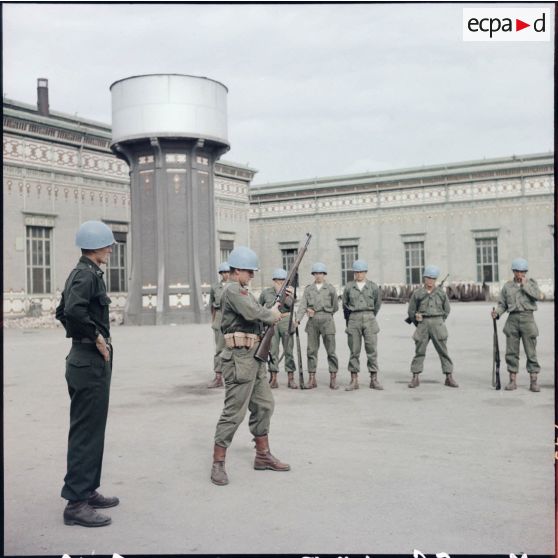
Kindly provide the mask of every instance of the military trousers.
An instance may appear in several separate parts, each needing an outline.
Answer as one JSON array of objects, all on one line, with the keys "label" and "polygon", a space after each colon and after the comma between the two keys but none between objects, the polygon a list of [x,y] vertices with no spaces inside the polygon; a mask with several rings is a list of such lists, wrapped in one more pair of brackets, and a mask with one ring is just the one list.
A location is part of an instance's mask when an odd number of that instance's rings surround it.
[{"label": "military trousers", "polygon": [[447,342],[448,334],[446,326],[442,317],[424,317],[422,321],[418,323],[413,336],[415,343],[415,355],[411,364],[411,373],[422,373],[424,360],[428,343],[431,339],[440,359],[443,373],[447,374],[453,372],[453,364],[447,349]]},{"label": "military trousers", "polygon": [[510,313],[505,324],[503,331],[506,336],[506,353],[505,357],[508,371],[512,373],[517,373],[519,369],[519,361],[520,341],[522,341],[527,360],[527,371],[530,373],[539,373],[540,367],[537,358],[536,349],[537,337],[539,333],[533,316],[533,312],[528,311]]},{"label": "military trousers", "polygon": [[86,500],[92,491],[96,490],[100,485],[106,425],[107,421],[112,370],[112,347],[110,347],[111,358],[107,363],[94,344],[73,343],[69,354],[66,359],[66,371],[65,375],[70,399],[70,423],[67,458],[67,471],[61,496],[70,501]]},{"label": "military trousers", "polygon": [[378,373],[377,350],[377,334],[380,330],[373,311],[362,311],[358,312],[353,312],[350,314],[346,330],[350,352],[350,357],[348,367],[349,373],[360,373],[360,356],[363,338],[367,359],[367,365],[369,373]]},{"label": "military trousers", "polygon": [[335,327],[333,315],[325,312],[318,312],[312,317],[308,319],[305,330],[307,334],[307,360],[309,373],[316,373],[317,367],[317,359],[320,342],[320,338],[322,338],[327,353],[328,367],[330,373],[336,373],[338,370],[338,360],[336,354]]},{"label": "military trousers", "polygon": [[268,367],[270,372],[279,372],[280,347],[282,346],[284,352],[285,368],[287,373],[296,371],[296,367],[293,354],[294,346],[294,342],[293,335],[289,334],[289,318],[285,318],[275,325],[274,332],[270,349],[271,359]]},{"label": "military trousers", "polygon": [[225,395],[224,408],[216,426],[215,439],[215,444],[226,448],[230,446],[235,433],[248,411],[250,412],[249,423],[250,432],[255,436],[267,435],[269,431],[270,421],[274,408],[274,400],[268,381],[265,364],[255,359],[254,355],[257,349],[257,345],[250,349],[242,348],[225,348],[221,354],[222,364],[222,371],[225,384]]},{"label": "military trousers", "polygon": [[214,329],[215,352],[214,355],[214,371],[220,374],[222,365],[221,362],[221,353],[225,347],[225,341],[224,336],[220,329]]}]

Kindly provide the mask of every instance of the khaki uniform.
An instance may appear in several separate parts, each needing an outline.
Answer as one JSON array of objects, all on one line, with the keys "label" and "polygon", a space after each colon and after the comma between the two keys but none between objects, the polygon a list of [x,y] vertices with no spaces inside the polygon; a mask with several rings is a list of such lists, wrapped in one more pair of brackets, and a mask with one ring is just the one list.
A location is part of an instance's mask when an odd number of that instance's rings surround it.
[{"label": "khaki uniform", "polygon": [[327,353],[329,373],[338,373],[338,361],[335,351],[335,324],[333,318],[333,314],[338,311],[338,299],[336,289],[330,283],[323,283],[321,289],[317,288],[314,282],[305,288],[296,318],[299,323],[306,313],[307,309],[312,309],[316,312],[313,317],[309,317],[305,328],[308,338],[307,353],[308,373],[316,373],[318,352],[321,336]]},{"label": "khaki uniform", "polygon": [[343,306],[350,311],[346,330],[350,352],[350,356],[348,368],[350,373],[360,373],[360,355],[363,338],[367,357],[367,366],[370,373],[378,373],[377,352],[377,335],[380,330],[376,318],[381,306],[381,295],[379,287],[372,281],[366,280],[361,291],[355,281],[348,282],[343,293]]},{"label": "khaki uniform", "polygon": [[[60,303],[56,310],[56,318],[61,321],[66,331],[66,337],[73,339],[71,349],[66,359],[66,379],[70,401],[70,428],[68,440],[67,469],[61,496],[70,501],[86,501],[100,485],[104,447],[105,431],[108,413],[113,351],[110,338],[109,305],[111,301],[107,294],[102,270],[87,257],[82,256],[66,282]],[[110,360],[106,362],[94,343],[100,333],[107,341],[110,353]]]},{"label": "khaki uniform", "polygon": [[[275,325],[273,337],[270,350],[271,359],[268,366],[269,372],[279,372],[279,358],[280,346],[282,345],[284,353],[285,363],[285,369],[287,373],[296,372],[296,367],[293,354],[294,344],[293,336],[289,334],[289,316],[293,303],[293,297],[287,296],[283,305],[279,306],[279,311],[284,315],[282,320]],[[265,307],[270,308],[274,305],[277,294],[274,287],[270,287],[263,290],[259,298],[259,303]]]},{"label": "khaki uniform", "polygon": [[[274,409],[274,401],[264,364],[253,357],[257,349],[256,343],[252,348],[226,348],[221,352],[222,370],[226,390],[224,407],[216,427],[215,444],[224,448],[228,448],[238,427],[246,415],[246,411],[250,410],[249,427],[251,432],[255,437],[268,435],[271,417]],[[250,291],[236,282],[227,282],[223,290],[221,304],[222,315],[221,330],[224,335],[238,332],[259,335],[263,332],[263,323],[270,325],[275,321],[272,312],[260,305]]]},{"label": "khaki uniform", "polygon": [[537,374],[540,370],[536,352],[536,343],[539,332],[532,313],[537,310],[536,300],[540,299],[541,293],[535,280],[528,279],[527,284],[523,285],[512,280],[505,283],[502,289],[496,311],[499,317],[508,311],[509,315],[503,330],[506,337],[506,362],[509,373],[517,373],[519,368],[519,360],[520,340],[522,341],[527,359],[527,372]]},{"label": "khaki uniform", "polygon": [[429,294],[425,287],[421,287],[413,292],[408,307],[408,316],[413,322],[417,312],[423,315],[423,320],[417,324],[413,337],[415,344],[415,354],[411,366],[411,373],[416,374],[423,372],[423,366],[427,345],[431,339],[440,358],[443,373],[450,375],[453,371],[453,364],[447,350],[447,343],[448,334],[445,321],[450,312],[450,306],[448,298],[443,288],[437,287]]},{"label": "khaki uniform", "polygon": [[214,359],[214,370],[217,374],[221,372],[221,362],[220,355],[225,346],[225,343],[223,335],[221,331],[221,300],[223,288],[225,284],[224,282],[219,282],[211,287],[209,301],[213,318],[211,326],[214,331],[215,348]]}]

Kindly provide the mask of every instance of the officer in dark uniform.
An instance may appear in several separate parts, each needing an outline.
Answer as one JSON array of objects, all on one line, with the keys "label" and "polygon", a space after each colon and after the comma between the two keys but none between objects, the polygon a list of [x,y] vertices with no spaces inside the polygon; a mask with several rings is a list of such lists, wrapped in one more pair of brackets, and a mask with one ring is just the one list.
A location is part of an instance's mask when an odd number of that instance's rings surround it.
[{"label": "officer in dark uniform", "polygon": [[100,513],[95,508],[108,508],[118,505],[119,501],[117,497],[104,497],[96,491],[100,484],[105,432],[108,411],[113,352],[110,337],[109,310],[110,299],[107,295],[100,264],[107,264],[115,240],[111,228],[99,221],[88,221],[81,225],[76,235],[76,244],[82,251],[82,257],[67,279],[60,303],[56,310],[56,318],[61,321],[66,331],[66,337],[72,338],[71,350],[66,359],[66,380],[71,401],[67,461],[67,472],[61,494],[68,502],[63,515],[65,524],[97,527],[111,524],[111,518]]}]

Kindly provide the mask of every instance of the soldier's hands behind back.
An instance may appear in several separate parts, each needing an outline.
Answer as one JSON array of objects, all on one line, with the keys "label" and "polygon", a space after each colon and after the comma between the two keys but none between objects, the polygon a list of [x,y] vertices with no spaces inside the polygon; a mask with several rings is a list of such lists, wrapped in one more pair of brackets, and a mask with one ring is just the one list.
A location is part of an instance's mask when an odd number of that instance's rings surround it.
[{"label": "soldier's hands behind back", "polygon": [[103,357],[105,361],[109,362],[110,358],[110,352],[105,340],[103,336],[99,334],[96,339],[96,346],[99,351]]}]

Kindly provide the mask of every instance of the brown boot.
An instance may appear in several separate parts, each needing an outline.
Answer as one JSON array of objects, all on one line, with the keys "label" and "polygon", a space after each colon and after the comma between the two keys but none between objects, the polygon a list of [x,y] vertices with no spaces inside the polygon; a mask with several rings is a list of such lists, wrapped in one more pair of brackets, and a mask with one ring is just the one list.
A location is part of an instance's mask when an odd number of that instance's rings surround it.
[{"label": "brown boot", "polygon": [[336,382],[336,378],[337,374],[336,372],[332,372],[331,374],[330,372],[330,383],[329,385],[330,389],[334,390],[338,390],[340,388],[339,387]]},{"label": "brown boot", "polygon": [[208,384],[207,388],[217,388],[222,387],[224,386],[222,373],[220,372],[215,372],[215,377],[212,382]]},{"label": "brown boot", "polygon": [[447,373],[446,376],[445,385],[449,387],[458,388],[459,386],[455,380],[452,375],[452,373]]},{"label": "brown boot", "polygon": [[415,388],[419,386],[420,384],[419,378],[419,374],[417,373],[413,373],[413,375],[411,381],[408,385],[409,388]]},{"label": "brown boot", "polygon": [[369,386],[371,389],[382,390],[384,389],[382,385],[378,382],[377,377],[377,373],[371,373],[370,378],[370,386]]},{"label": "brown boot", "polygon": [[298,385],[295,383],[294,376],[294,372],[289,372],[287,373],[288,377],[288,388],[293,389],[298,389]]},{"label": "brown boot", "polygon": [[309,377],[307,385],[306,384],[306,389],[318,388],[317,387],[316,379],[315,377],[316,373],[309,372]]},{"label": "brown boot", "polygon": [[509,373],[510,380],[509,382],[505,387],[504,389],[509,391],[517,389],[516,378],[516,373],[510,372]]},{"label": "brown boot", "polygon": [[540,388],[538,384],[537,383],[537,378],[538,374],[536,373],[530,373],[530,391],[535,392],[540,392]]},{"label": "brown boot", "polygon": [[279,387],[277,380],[277,372],[271,372],[270,387],[273,389],[275,389]]},{"label": "brown boot", "polygon": [[213,463],[211,473],[211,480],[214,484],[219,485],[224,485],[228,484],[228,477],[225,468],[225,464],[226,448],[225,448],[216,444],[214,446],[213,459]]},{"label": "brown boot", "polygon": [[358,378],[358,373],[351,373],[351,381],[349,385],[345,389],[345,391],[351,391],[359,389]]},{"label": "brown boot", "polygon": [[277,471],[290,471],[290,465],[281,462],[271,454],[268,441],[268,436],[255,436],[256,451],[256,455],[254,463],[254,469],[259,470],[265,470],[267,469]]}]

